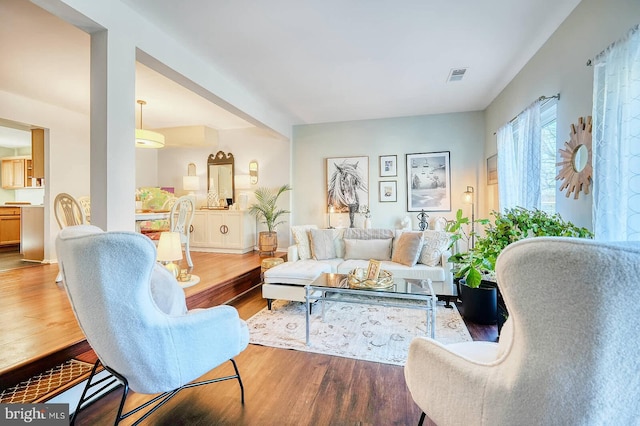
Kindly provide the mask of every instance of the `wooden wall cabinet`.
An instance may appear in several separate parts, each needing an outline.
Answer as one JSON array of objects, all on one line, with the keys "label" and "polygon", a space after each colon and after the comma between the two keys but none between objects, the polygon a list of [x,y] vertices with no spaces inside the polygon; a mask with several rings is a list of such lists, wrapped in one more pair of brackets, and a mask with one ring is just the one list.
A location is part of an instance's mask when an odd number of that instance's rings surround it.
[{"label": "wooden wall cabinet", "polygon": [[194,251],[199,251],[242,254],[254,250],[256,232],[255,217],[246,211],[222,210],[196,210],[192,223],[193,229],[191,233],[190,247]]},{"label": "wooden wall cabinet", "polygon": [[3,246],[20,244],[20,207],[0,207],[0,246]]},{"label": "wooden wall cabinet", "polygon": [[[0,164],[2,180],[2,188],[7,189],[17,189],[33,187],[34,181],[33,169],[31,157],[23,156],[17,156],[15,157],[6,157],[2,158]],[[39,179],[36,183],[37,188],[37,183],[41,181]]]},{"label": "wooden wall cabinet", "polygon": [[44,158],[44,141],[45,137],[44,133],[44,129],[31,129],[32,139],[32,150],[31,154],[33,170],[32,168],[32,177],[39,179],[44,179],[45,175]]}]

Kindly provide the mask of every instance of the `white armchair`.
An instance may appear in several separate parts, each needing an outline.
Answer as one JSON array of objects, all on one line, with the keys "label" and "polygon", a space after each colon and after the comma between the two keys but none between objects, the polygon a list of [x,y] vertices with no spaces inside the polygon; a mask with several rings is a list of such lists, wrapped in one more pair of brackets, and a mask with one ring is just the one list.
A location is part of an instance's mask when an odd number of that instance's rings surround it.
[{"label": "white armchair", "polygon": [[499,257],[496,267],[498,282],[509,312],[499,343],[471,342],[446,346],[427,338],[417,338],[412,341],[405,369],[406,382],[415,402],[427,416],[438,425],[538,425],[637,424],[640,414],[640,376],[637,371],[640,348],[638,343],[637,318],[640,313],[640,284],[640,243],[606,243],[583,239],[541,237],[522,240],[507,247]]},{"label": "white armchair", "polygon": [[[183,290],[171,274],[155,262],[156,250],[152,241],[141,234],[130,232],[103,232],[95,226],[84,225],[63,228],[55,242],[67,292],[77,319],[89,343],[97,355],[100,363],[125,385],[116,424],[136,410],[123,414],[122,410],[129,389],[140,393],[161,395],[152,399],[155,405],[137,421],[141,421],[181,389],[228,379],[237,379],[240,385],[242,402],[244,402],[244,392],[234,357],[247,347],[249,338],[248,328],[233,307],[224,306],[188,311]],[[235,375],[193,383],[197,378],[228,360],[233,363]],[[73,419],[90,398],[89,390],[93,385],[91,376]]]}]

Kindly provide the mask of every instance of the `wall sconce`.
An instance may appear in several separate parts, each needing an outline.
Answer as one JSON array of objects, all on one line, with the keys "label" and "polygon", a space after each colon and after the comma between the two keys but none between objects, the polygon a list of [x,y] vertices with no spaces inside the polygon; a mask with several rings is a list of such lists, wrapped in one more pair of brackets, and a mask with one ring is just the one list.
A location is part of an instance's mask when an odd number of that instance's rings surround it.
[{"label": "wall sconce", "polygon": [[249,163],[249,170],[250,182],[253,186],[254,185],[258,183],[258,165],[257,161],[254,160]]},{"label": "wall sconce", "polygon": [[474,207],[474,188],[468,185],[466,190],[463,194],[463,203],[467,204],[471,204],[471,245],[470,249],[474,247],[475,226]]},{"label": "wall sconce", "polygon": [[182,246],[180,240],[180,234],[177,232],[162,232],[159,241],[157,249],[157,260],[165,266],[174,276],[177,279],[179,275],[180,271],[179,265],[173,262],[182,260]]}]

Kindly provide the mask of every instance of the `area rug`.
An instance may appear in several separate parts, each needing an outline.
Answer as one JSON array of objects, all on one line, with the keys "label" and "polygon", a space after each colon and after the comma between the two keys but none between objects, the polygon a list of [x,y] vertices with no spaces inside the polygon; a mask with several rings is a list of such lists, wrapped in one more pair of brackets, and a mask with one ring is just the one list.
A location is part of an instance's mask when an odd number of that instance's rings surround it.
[{"label": "area rug", "polygon": [[[357,359],[397,365],[405,365],[410,341],[416,336],[426,336],[426,312],[420,310],[338,302],[326,302],[325,318],[323,322],[320,306],[314,306],[310,327],[310,346],[305,346],[305,307],[304,303],[277,300],[273,302],[272,311],[265,308],[247,321],[250,332],[250,343],[266,346],[312,352]],[[436,314],[436,340],[444,344],[473,340],[455,306],[451,309],[444,307],[444,303],[438,302]]]}]

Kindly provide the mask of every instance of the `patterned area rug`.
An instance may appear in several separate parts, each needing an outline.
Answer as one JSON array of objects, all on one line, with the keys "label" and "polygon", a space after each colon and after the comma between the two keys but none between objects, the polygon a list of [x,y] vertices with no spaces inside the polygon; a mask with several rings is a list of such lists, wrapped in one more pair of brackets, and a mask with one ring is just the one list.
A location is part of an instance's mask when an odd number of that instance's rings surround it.
[{"label": "patterned area rug", "polygon": [[45,372],[37,375],[13,387],[3,390],[0,394],[0,403],[30,403],[35,401],[68,383],[91,371],[93,365],[88,363],[72,359]]},{"label": "patterned area rug", "polygon": [[[310,328],[310,346],[305,346],[305,307],[304,303],[276,300],[273,304],[272,312],[265,308],[247,321],[250,332],[250,343],[266,346],[319,353],[397,365],[405,365],[410,340],[416,336],[426,336],[426,313],[420,310],[335,302],[327,302],[325,308],[325,321],[322,320],[321,307],[317,304],[313,309]],[[443,302],[438,302],[436,317],[436,340],[446,344],[472,340],[470,335],[460,315],[455,307],[451,309],[445,308]]]}]

